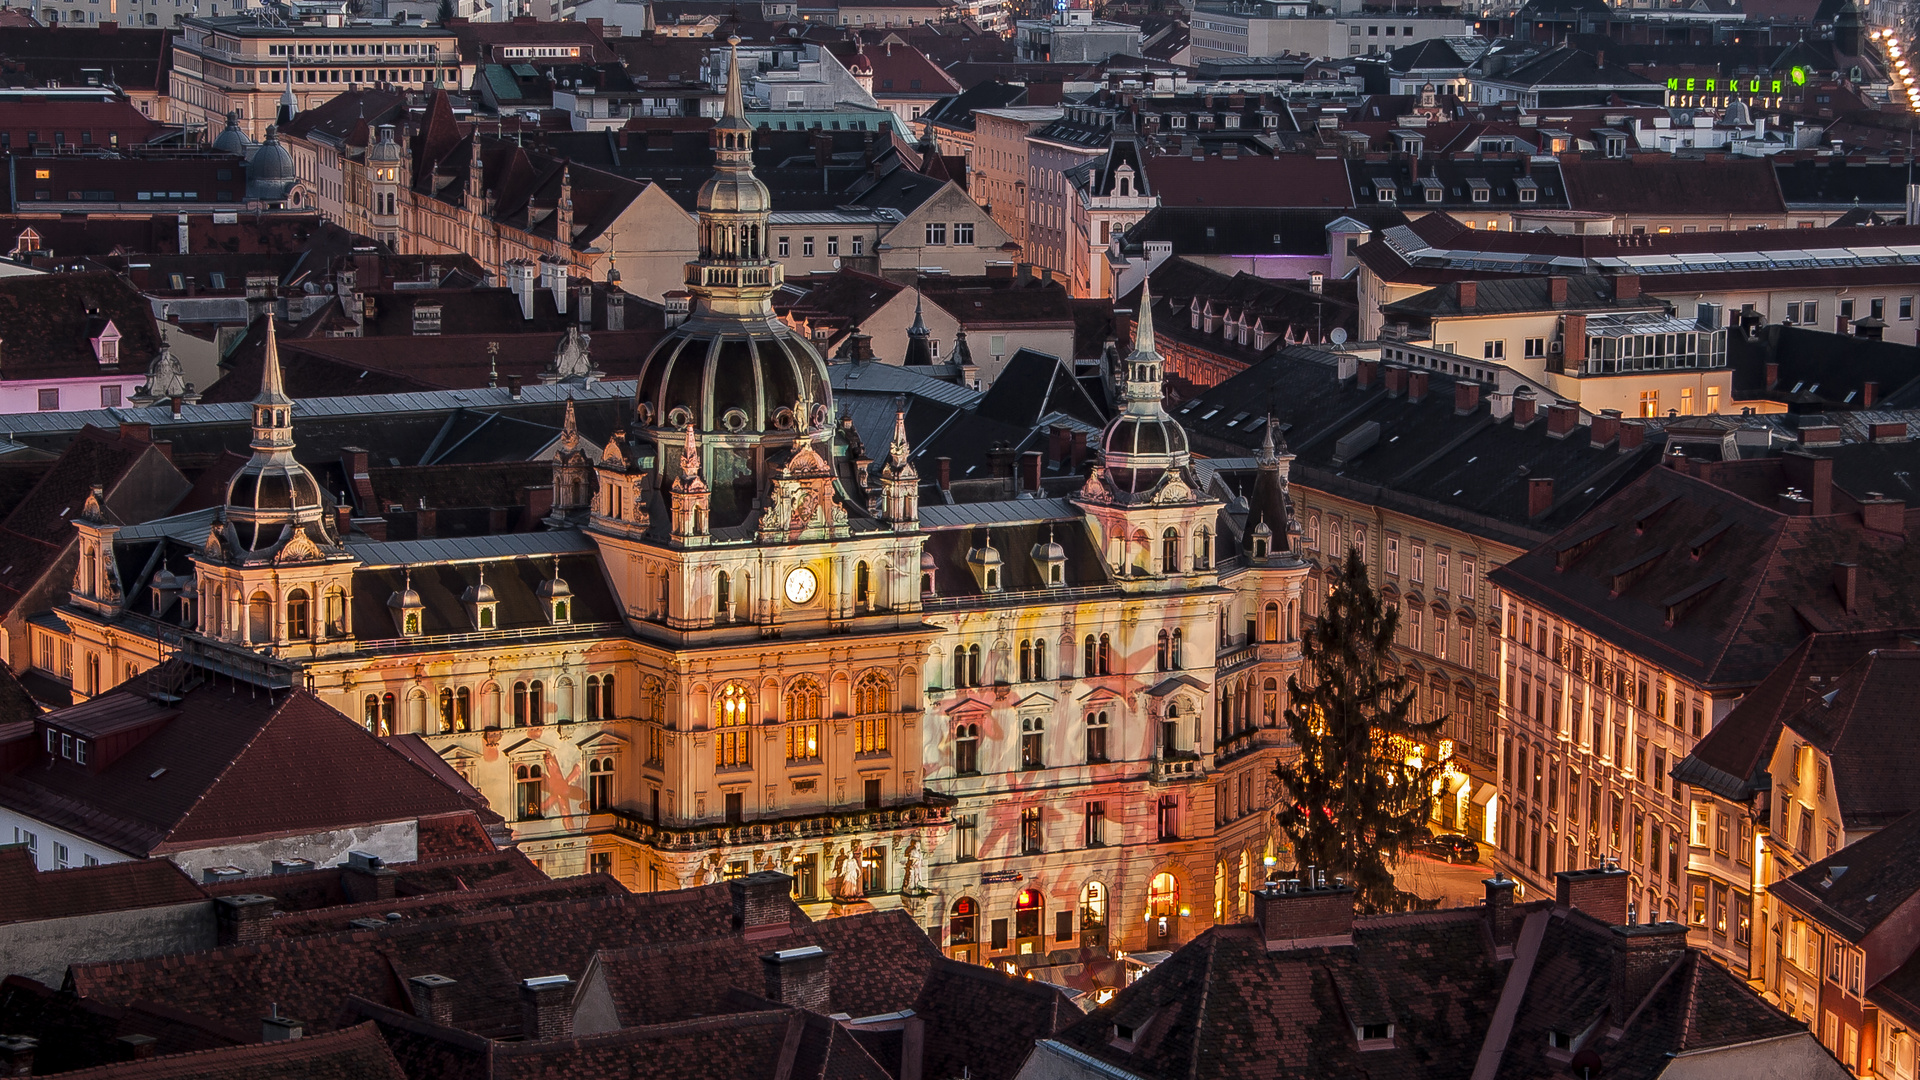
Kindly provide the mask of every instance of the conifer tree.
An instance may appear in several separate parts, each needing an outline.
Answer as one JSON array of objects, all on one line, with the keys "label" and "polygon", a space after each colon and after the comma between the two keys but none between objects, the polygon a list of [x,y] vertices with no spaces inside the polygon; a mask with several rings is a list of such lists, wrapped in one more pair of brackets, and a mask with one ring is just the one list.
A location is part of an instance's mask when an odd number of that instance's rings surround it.
[{"label": "conifer tree", "polygon": [[1405,675],[1389,674],[1385,667],[1399,623],[1399,608],[1386,606],[1371,585],[1358,550],[1350,548],[1323,613],[1306,626],[1302,644],[1308,682],[1290,676],[1286,721],[1301,752],[1298,760],[1275,767],[1287,794],[1276,813],[1276,823],[1292,842],[1297,863],[1345,880],[1355,888],[1357,908],[1368,914],[1428,905],[1395,886],[1389,862],[1423,834],[1433,803],[1433,786],[1442,769],[1434,753],[1418,753],[1418,746],[1434,747],[1444,718],[1421,722],[1411,713],[1415,695]]}]

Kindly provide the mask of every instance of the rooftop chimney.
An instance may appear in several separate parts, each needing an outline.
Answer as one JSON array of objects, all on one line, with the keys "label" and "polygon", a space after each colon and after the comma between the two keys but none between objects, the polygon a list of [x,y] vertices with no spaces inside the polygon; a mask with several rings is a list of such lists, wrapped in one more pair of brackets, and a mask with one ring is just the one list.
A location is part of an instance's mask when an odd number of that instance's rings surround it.
[{"label": "rooftop chimney", "polygon": [[38,1040],[28,1036],[0,1036],[0,1076],[31,1076],[34,1071],[33,1064]]},{"label": "rooftop chimney", "polygon": [[1514,426],[1519,429],[1529,425],[1536,419],[1536,400],[1531,393],[1517,391],[1514,395],[1512,409]]},{"label": "rooftop chimney", "polygon": [[1482,881],[1485,888],[1485,909],[1491,935],[1497,948],[1510,951],[1517,939],[1519,927],[1514,910],[1514,894],[1516,883],[1496,871],[1495,877]]},{"label": "rooftop chimney", "polygon": [[262,1019],[262,1042],[290,1041],[302,1038],[305,1033],[305,1023],[299,1020],[279,1015],[276,1006],[270,1014]]},{"label": "rooftop chimney", "polygon": [[1407,381],[1407,391],[1408,401],[1416,403],[1423,401],[1427,394],[1429,378],[1429,372],[1415,369],[1408,372]]},{"label": "rooftop chimney", "polygon": [[452,1026],[452,989],[456,984],[456,980],[439,974],[426,974],[409,978],[409,987],[415,1014],[420,1018],[441,1026]]},{"label": "rooftop chimney", "polygon": [[1548,280],[1548,293],[1550,305],[1556,308],[1564,306],[1567,302],[1568,294],[1568,278],[1561,276],[1551,276]]},{"label": "rooftop chimney", "polygon": [[937,483],[940,491],[949,491],[951,487],[951,473],[952,459],[947,456],[936,457],[937,473]]},{"label": "rooftop chimney", "polygon": [[1479,382],[1463,379],[1455,382],[1455,411],[1458,416],[1473,413],[1479,405],[1481,390]]},{"label": "rooftop chimney", "polygon": [[1398,397],[1406,391],[1408,383],[1408,369],[1397,365],[1388,365],[1384,372],[1384,385],[1389,397]]},{"label": "rooftop chimney", "polygon": [[1850,613],[1855,611],[1858,598],[1859,569],[1857,564],[1846,562],[1835,562],[1833,569],[1833,585],[1837,596],[1844,610]]},{"label": "rooftop chimney", "polygon": [[524,979],[521,984],[522,1038],[526,1040],[568,1038],[572,1036],[574,982],[565,974]]},{"label": "rooftop chimney", "polygon": [[808,945],[762,955],[766,986],[766,997],[772,1001],[822,1014],[830,1014],[832,1010],[827,952],[818,945]]},{"label": "rooftop chimney", "polygon": [[1623,300],[1636,299],[1640,294],[1640,281],[1638,275],[1630,274],[1614,275],[1613,279],[1615,298]]},{"label": "rooftop chimney", "polygon": [[[397,872],[385,866],[380,857],[352,850],[342,868],[341,880],[342,888],[352,902],[364,902],[391,899],[395,897],[398,877]],[[423,518],[433,512],[422,510],[418,515]],[[431,536],[430,530],[417,534],[423,537]]]},{"label": "rooftop chimney", "polygon": [[1907,442],[1908,424],[1904,421],[1893,422],[1874,422],[1869,425],[1869,432],[1871,440],[1876,443],[1892,443]]},{"label": "rooftop chimney", "polygon": [[733,922],[749,942],[783,936],[790,931],[791,910],[789,897],[793,880],[787,875],[772,871],[760,871],[730,882]]},{"label": "rooftop chimney", "polygon": [[1878,397],[1879,387],[1877,381],[1868,380],[1863,383],[1861,392],[1862,408],[1872,408]]},{"label": "rooftop chimney", "polygon": [[1360,359],[1356,368],[1356,389],[1367,390],[1376,382],[1380,366],[1380,362],[1376,359]]},{"label": "rooftop chimney", "polygon": [[1621,415],[1619,410],[1606,409],[1594,417],[1590,430],[1591,445],[1596,448],[1604,447],[1614,439],[1619,432]]},{"label": "rooftop chimney", "polygon": [[1564,402],[1556,402],[1548,405],[1548,434],[1555,438],[1563,438],[1577,429],[1579,418],[1579,409],[1575,404]]},{"label": "rooftop chimney", "polygon": [[1673,966],[1687,955],[1687,928],[1679,923],[1664,923],[1613,926],[1614,957],[1609,990],[1609,1023],[1616,1026],[1624,1025],[1652,989]]},{"label": "rooftop chimney", "polygon": [[1627,924],[1630,889],[1630,875],[1617,867],[1602,867],[1572,871],[1561,871],[1556,874],[1556,904],[1575,908],[1611,926]]},{"label": "rooftop chimney", "polygon": [[1038,451],[1028,451],[1022,453],[1020,461],[1020,485],[1023,490],[1037,494],[1041,491],[1043,471],[1043,454]]},{"label": "rooftop chimney", "polygon": [[521,400],[522,394],[522,378],[518,375],[509,375],[507,378],[510,394],[510,398],[515,401]]},{"label": "rooftop chimney", "polygon": [[1464,280],[1458,283],[1458,299],[1459,307],[1463,310],[1471,310],[1477,307],[1477,281],[1471,280]]},{"label": "rooftop chimney", "polygon": [[1888,498],[1877,492],[1869,492],[1861,504],[1862,525],[1869,530],[1897,535],[1905,535],[1905,517],[1906,505],[1904,501]]},{"label": "rooftop chimney", "polygon": [[1269,884],[1253,892],[1255,922],[1261,927],[1268,951],[1275,951],[1351,944],[1354,915],[1354,889],[1344,885],[1315,887],[1297,880]]},{"label": "rooftop chimney", "polygon": [[1552,508],[1554,497],[1554,479],[1533,477],[1528,479],[1528,518],[1537,518]]},{"label": "rooftop chimney", "polygon": [[1634,419],[1621,422],[1618,433],[1619,447],[1622,452],[1630,452],[1638,450],[1643,443],[1646,429],[1644,421]]},{"label": "rooftop chimney", "polygon": [[268,922],[273,916],[277,902],[273,896],[255,894],[239,894],[215,898],[216,942],[220,947],[254,944],[264,941],[267,935]]}]

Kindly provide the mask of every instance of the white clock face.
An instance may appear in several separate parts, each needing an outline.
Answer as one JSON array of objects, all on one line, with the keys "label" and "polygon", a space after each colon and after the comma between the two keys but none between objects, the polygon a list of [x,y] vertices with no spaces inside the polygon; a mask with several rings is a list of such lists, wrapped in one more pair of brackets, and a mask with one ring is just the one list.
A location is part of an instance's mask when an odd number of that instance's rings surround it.
[{"label": "white clock face", "polygon": [[785,579],[785,595],[789,602],[796,605],[805,604],[813,598],[817,589],[817,582],[814,572],[807,568],[801,567],[792,570]]}]

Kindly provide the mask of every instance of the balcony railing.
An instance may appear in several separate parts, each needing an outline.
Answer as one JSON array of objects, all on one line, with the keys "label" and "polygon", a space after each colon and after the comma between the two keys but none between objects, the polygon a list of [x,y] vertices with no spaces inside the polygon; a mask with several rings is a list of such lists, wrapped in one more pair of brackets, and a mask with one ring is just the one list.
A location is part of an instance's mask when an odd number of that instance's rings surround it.
[{"label": "balcony railing", "polygon": [[1061,586],[1063,587],[1005,591],[947,597],[923,597],[920,603],[923,611],[948,610],[963,607],[997,606],[1053,599],[1065,600],[1120,595],[1120,589],[1110,586]]},{"label": "balcony railing", "polygon": [[1151,762],[1151,782],[1156,784],[1197,780],[1201,778],[1200,760],[1197,754],[1186,751],[1175,751],[1168,755],[1157,757]]},{"label": "balcony railing", "polygon": [[623,623],[616,622],[568,623],[537,627],[498,629],[457,633],[356,641],[354,651],[362,653],[398,652],[430,647],[511,642],[569,637],[595,637],[616,633],[625,628]]},{"label": "balcony railing", "polygon": [[615,833],[657,849],[684,851],[751,846],[756,844],[947,825],[950,821],[950,806],[930,802],[908,806],[876,810],[854,810],[732,825],[675,827],[652,824],[631,810],[613,810]]}]

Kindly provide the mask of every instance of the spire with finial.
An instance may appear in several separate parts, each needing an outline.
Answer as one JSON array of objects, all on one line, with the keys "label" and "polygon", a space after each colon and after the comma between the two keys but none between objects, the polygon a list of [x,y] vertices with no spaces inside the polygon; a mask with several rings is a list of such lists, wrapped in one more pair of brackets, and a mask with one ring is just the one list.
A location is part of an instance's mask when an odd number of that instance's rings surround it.
[{"label": "spire with finial", "polygon": [[566,399],[561,438],[562,451],[570,454],[578,449],[580,443],[574,399],[570,394]]},{"label": "spire with finial", "polygon": [[914,320],[908,331],[909,339],[902,363],[906,366],[931,366],[934,362],[930,338],[930,331],[924,322],[923,311],[923,295],[916,290],[916,307]]},{"label": "spire with finial", "polygon": [[1135,331],[1134,349],[1125,361],[1124,397],[1131,412],[1158,411],[1163,395],[1161,358],[1157,354],[1152,316],[1152,301],[1149,282],[1143,281]]},{"label": "spire with finial", "polygon": [[736,35],[729,37],[727,84],[724,97],[723,120],[738,121],[739,126],[745,126],[744,109],[744,98],[740,76],[738,52],[740,38]]},{"label": "spire with finial", "polygon": [[489,369],[488,386],[496,389],[499,385],[497,363],[497,358],[500,346],[498,341],[490,341],[487,348],[489,359]]},{"label": "spire with finial", "polygon": [[690,485],[700,483],[701,461],[694,425],[690,420],[685,428],[684,440],[680,458],[681,475]]},{"label": "spire with finial", "polygon": [[896,412],[896,418],[889,449],[889,461],[897,468],[904,467],[908,462],[909,449],[904,422],[904,408],[898,408]]},{"label": "spire with finial", "polygon": [[1152,315],[1152,299],[1150,293],[1150,281],[1143,280],[1135,334],[1134,351],[1135,355],[1156,353],[1156,346]]},{"label": "spire with finial", "polygon": [[253,431],[252,448],[257,451],[291,450],[293,444],[291,426],[292,400],[285,392],[273,313],[266,314],[265,353],[261,386],[253,402]]},{"label": "spire with finial", "polygon": [[1263,437],[1257,458],[1258,464],[1263,465],[1276,464],[1278,459],[1273,438],[1274,421],[1273,416],[1269,412],[1263,431]]}]

